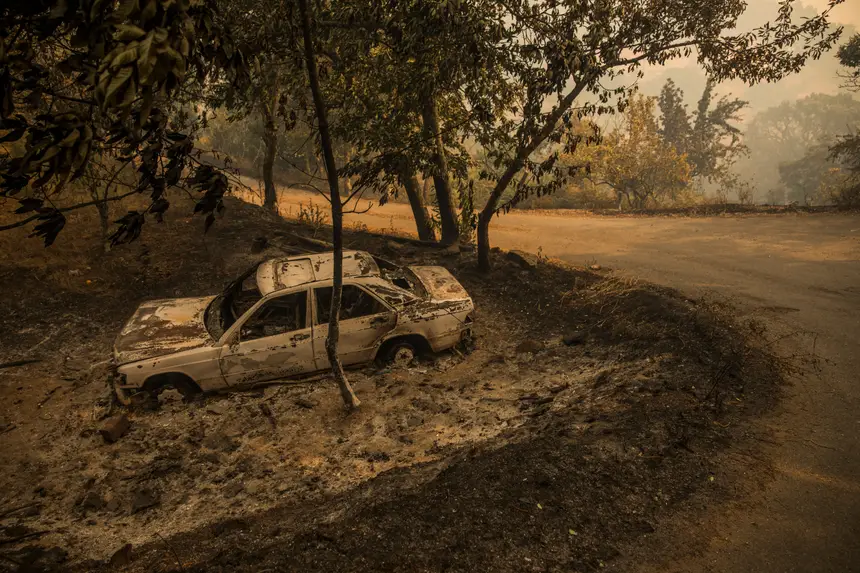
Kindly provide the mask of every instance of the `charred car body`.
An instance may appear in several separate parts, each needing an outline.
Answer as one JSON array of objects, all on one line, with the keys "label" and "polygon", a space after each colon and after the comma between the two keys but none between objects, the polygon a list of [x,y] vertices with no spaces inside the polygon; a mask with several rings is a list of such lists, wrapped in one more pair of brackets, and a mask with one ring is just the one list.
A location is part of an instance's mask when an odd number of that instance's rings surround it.
[{"label": "charred car body", "polygon": [[[274,380],[302,377],[330,367],[324,346],[327,335],[332,291],[332,253],[322,253],[267,260],[247,271],[216,296],[145,301],[122,329],[114,345],[115,387],[118,398],[126,404],[136,392],[156,392],[170,386],[187,395],[198,392],[242,388]],[[468,336],[474,304],[466,291],[445,268],[427,266],[397,267],[361,251],[344,252],[344,282],[340,318],[339,356],[346,367],[379,359],[408,361],[421,351],[441,351],[452,347]]]}]

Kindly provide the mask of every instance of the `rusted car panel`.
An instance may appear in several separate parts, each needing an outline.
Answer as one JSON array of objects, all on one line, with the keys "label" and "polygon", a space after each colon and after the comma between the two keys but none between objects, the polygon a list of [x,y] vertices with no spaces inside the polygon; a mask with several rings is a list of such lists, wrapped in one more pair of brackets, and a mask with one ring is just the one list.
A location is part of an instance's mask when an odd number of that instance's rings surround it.
[{"label": "rusted car panel", "polygon": [[219,356],[222,348],[212,344],[208,344],[200,347],[154,358],[118,365],[116,369],[119,380],[115,382],[117,392],[123,402],[128,395],[143,388],[146,381],[161,375],[170,375],[179,374],[187,377],[192,380],[202,389],[208,391],[223,389],[227,387],[219,367]]},{"label": "rusted car panel", "polygon": [[299,331],[265,338],[241,341],[237,344],[223,346],[219,361],[221,373],[228,386],[243,386],[272,379],[289,378],[315,371],[313,342],[311,336],[311,327]]},{"label": "rusted car panel", "polygon": [[[370,284],[382,280],[371,278],[352,281],[343,288],[357,288],[375,300],[378,305],[374,312],[355,318],[341,315],[339,345],[340,357],[343,365],[353,365],[373,360],[379,347],[389,336],[397,324],[397,307],[385,301],[370,288]],[[331,287],[331,281],[315,285],[313,290],[314,312],[314,345],[316,366],[320,370],[329,368],[330,364],[325,347],[325,340],[328,334],[328,312],[320,313],[330,304],[330,300],[319,300],[318,293]]]},{"label": "rusted car panel", "polygon": [[469,295],[462,286],[448,270],[442,267],[432,266],[410,266],[408,270],[412,271],[421,282],[430,296],[431,300],[444,301],[465,300],[469,299]]},{"label": "rusted car panel", "polygon": [[[314,282],[332,280],[333,267],[331,253],[321,253],[281,259],[271,259],[260,264],[257,271],[256,279],[259,290],[264,295],[281,290]],[[346,250],[343,255],[343,278],[353,278],[375,276],[379,276],[380,272],[378,267],[372,256],[366,252]]]},{"label": "rusted car panel", "polygon": [[[221,295],[200,298],[150,301],[142,304],[117,337],[114,358],[119,379],[115,384],[119,398],[127,403],[130,394],[141,389],[154,390],[153,384],[180,375],[205,391],[244,387],[267,381],[299,377],[330,367],[325,348],[331,300],[331,253],[267,260],[232,282]],[[421,337],[434,352],[455,346],[469,330],[474,306],[466,291],[448,271],[440,267],[412,267],[389,269],[383,274],[370,254],[358,251],[346,252],[344,288],[341,307],[339,353],[345,366],[372,361],[389,342]],[[246,284],[250,276],[255,284]]]},{"label": "rusted car panel", "polygon": [[211,339],[204,325],[203,316],[208,305],[215,297],[168,299],[149,301],[142,304],[121,331],[115,343],[116,357],[119,363],[125,363],[160,356],[206,345]]}]

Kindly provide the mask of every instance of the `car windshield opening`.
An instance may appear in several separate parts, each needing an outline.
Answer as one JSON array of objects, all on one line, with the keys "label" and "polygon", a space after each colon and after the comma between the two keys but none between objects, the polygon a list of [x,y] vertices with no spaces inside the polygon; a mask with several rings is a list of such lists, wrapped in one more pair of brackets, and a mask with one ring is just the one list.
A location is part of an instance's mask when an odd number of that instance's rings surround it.
[{"label": "car windshield opening", "polygon": [[206,327],[211,336],[217,340],[234,324],[237,319],[243,315],[261,299],[262,295],[256,283],[256,270],[259,265],[255,265],[243,273],[228,285],[221,294],[214,299],[207,309],[205,319]]}]

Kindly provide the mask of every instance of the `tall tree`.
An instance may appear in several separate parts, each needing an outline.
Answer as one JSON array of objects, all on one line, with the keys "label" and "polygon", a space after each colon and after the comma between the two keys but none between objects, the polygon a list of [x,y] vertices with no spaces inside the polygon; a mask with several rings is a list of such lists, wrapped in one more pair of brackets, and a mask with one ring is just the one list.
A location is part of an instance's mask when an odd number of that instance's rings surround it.
[{"label": "tall tree", "polygon": [[279,142],[279,130],[277,112],[280,94],[279,85],[279,70],[273,67],[269,74],[269,80],[262,92],[259,102],[260,111],[263,118],[263,139],[265,150],[263,161],[264,198],[263,205],[270,210],[277,211],[277,194],[274,179],[274,168]]},{"label": "tall tree", "polygon": [[[513,121],[498,121],[496,157],[506,165],[478,219],[478,263],[483,270],[490,267],[489,225],[506,190],[522,169],[531,172],[539,185],[558,185],[557,155],[536,163],[531,156],[542,142],[550,138],[559,141],[574,115],[611,112],[616,106],[609,103],[615,96],[624,100],[629,90],[607,87],[605,80],[640,73],[643,63],[658,65],[696,53],[698,62],[715,81],[738,79],[750,83],[774,81],[800,69],[809,58],[817,58],[837,40],[840,30],[828,31],[828,14],[834,3],[820,15],[797,24],[792,20],[793,0],[782,1],[774,21],[747,33],[733,33],[738,19],[748,5],[742,0],[713,0],[707,3],[666,0],[636,4],[621,0],[566,0],[511,0],[504,3],[510,12],[511,40],[516,44],[511,51],[510,73],[513,81],[522,87],[521,104]],[[585,91],[597,99],[574,106]],[[546,172],[556,170],[555,177],[546,178]]]},{"label": "tall tree", "polygon": [[[336,54],[328,53],[333,71],[341,75],[342,81],[328,83],[336,88],[329,100],[339,102],[337,122],[332,126],[336,137],[350,141],[357,147],[357,156],[349,171],[367,183],[384,188],[396,179],[403,183],[403,166],[407,165],[434,183],[443,243],[455,243],[458,235],[457,202],[453,192],[454,181],[468,177],[469,156],[462,139],[479,131],[494,117],[505,113],[514,91],[507,81],[503,64],[505,55],[502,19],[505,13],[495,0],[471,0],[456,4],[442,1],[381,3],[376,2],[332,3],[326,17],[329,27],[347,27],[356,32],[354,41],[340,44]],[[420,207],[415,220],[423,217]]]},{"label": "tall tree", "polygon": [[435,184],[437,204],[438,205],[441,224],[441,243],[451,245],[459,241],[459,230],[450,179],[447,156],[442,135],[442,127],[440,123],[436,93],[432,88],[428,89],[422,97],[422,118],[425,138],[431,141],[433,170],[431,174]]},{"label": "tall tree", "polygon": [[425,241],[431,241],[435,240],[435,234],[431,222],[431,217],[423,197],[421,186],[416,175],[415,169],[408,163],[405,162],[400,169],[399,179],[406,192],[413,214],[419,239]]},{"label": "tall tree", "polygon": [[741,130],[734,124],[740,120],[739,113],[748,103],[726,95],[714,102],[714,80],[708,79],[695,111],[691,116],[687,113],[683,91],[669,79],[664,86],[659,97],[659,105],[661,113],[661,127],[660,132],[663,139],[681,153],[685,153],[692,168],[692,176],[702,181],[725,183],[729,175],[729,170],[738,156],[745,153],[746,149],[741,140]]},{"label": "tall tree", "polygon": [[660,120],[661,127],[659,132],[664,141],[675,148],[678,153],[686,153],[691,134],[690,117],[684,99],[684,93],[670,77],[666,82],[661,90],[659,98]]},{"label": "tall tree", "polygon": [[709,78],[697,106],[691,131],[687,152],[693,177],[710,182],[722,182],[729,174],[729,169],[739,155],[745,153],[746,149],[741,140],[741,130],[733,123],[740,121],[739,112],[747,106],[747,102],[728,96],[723,96],[714,104],[713,97],[714,81]]},{"label": "tall tree", "polygon": [[259,118],[262,153],[258,163],[263,181],[263,205],[268,209],[277,210],[277,194],[274,179],[275,164],[280,150],[284,132],[295,126],[295,122],[287,113],[285,105],[285,76],[295,72],[295,62],[289,61],[292,29],[283,24],[289,13],[282,0],[219,0],[220,9],[226,19],[233,23],[232,32],[233,40],[241,51],[252,55],[250,63],[249,88],[241,92],[224,93],[219,84],[207,94],[210,107],[229,107],[232,121],[254,117]]},{"label": "tall tree", "polygon": [[625,111],[623,125],[606,136],[601,144],[585,151],[586,156],[582,160],[590,162],[592,174],[588,178],[596,184],[605,184],[615,192],[619,209],[625,201],[630,207],[641,209],[653,204],[658,205],[669,199],[675,199],[690,183],[691,169],[684,156],[662,138],[658,131],[658,125],[654,110],[654,99],[639,95],[634,95]]}]

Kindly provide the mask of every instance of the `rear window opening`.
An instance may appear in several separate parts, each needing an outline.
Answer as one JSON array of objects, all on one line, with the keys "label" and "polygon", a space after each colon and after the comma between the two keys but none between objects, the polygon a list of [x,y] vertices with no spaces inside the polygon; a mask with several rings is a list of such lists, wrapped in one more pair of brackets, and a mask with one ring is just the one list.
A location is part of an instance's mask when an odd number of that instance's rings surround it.
[{"label": "rear window opening", "polygon": [[381,277],[393,285],[407,291],[414,295],[426,299],[427,293],[420,280],[408,268],[393,266],[392,264],[391,268],[383,268],[381,271]]}]

